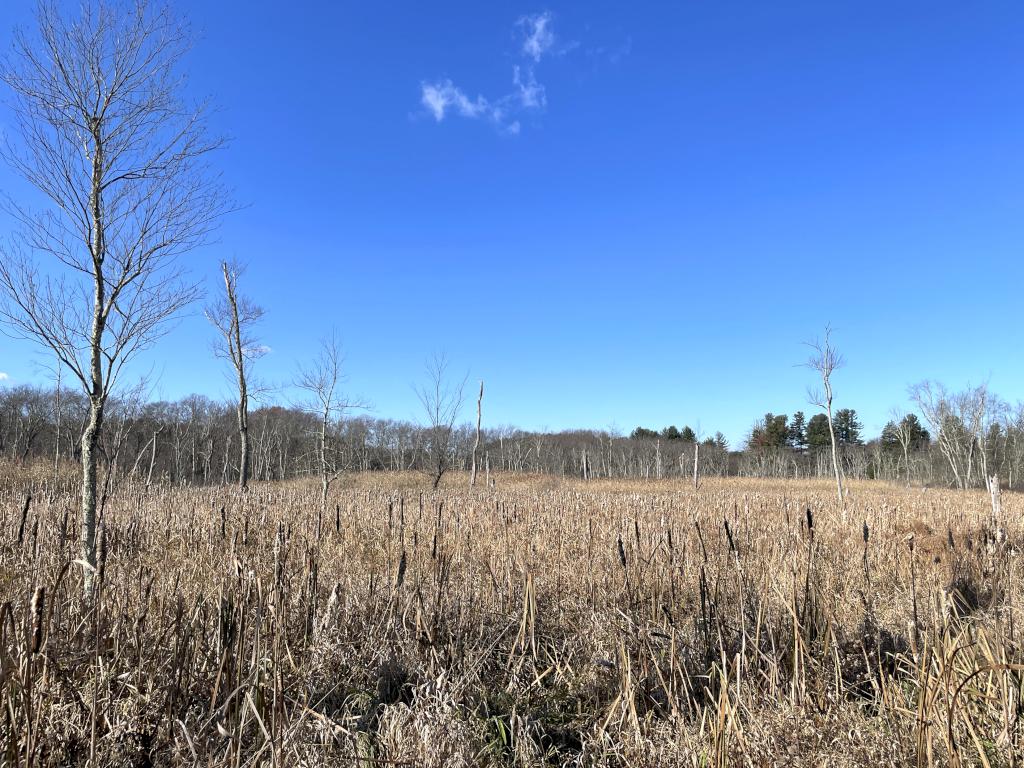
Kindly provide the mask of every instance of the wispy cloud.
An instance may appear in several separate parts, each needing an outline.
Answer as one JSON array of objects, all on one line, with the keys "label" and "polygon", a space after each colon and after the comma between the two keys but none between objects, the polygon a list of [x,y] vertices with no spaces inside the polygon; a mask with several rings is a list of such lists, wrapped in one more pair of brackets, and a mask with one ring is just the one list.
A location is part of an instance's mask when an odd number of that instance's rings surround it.
[{"label": "wispy cloud", "polygon": [[9,374],[8,374],[4,372],[0,372],[0,382],[9,380],[10,378]]},{"label": "wispy cloud", "polygon": [[549,10],[538,14],[522,16],[516,24],[525,30],[525,37],[522,44],[522,53],[537,63],[541,60],[542,56],[555,46],[555,36],[552,26],[552,15]]},{"label": "wispy cloud", "polygon": [[546,92],[544,86],[537,82],[532,67],[527,67],[524,75],[518,64],[513,71],[513,82],[518,90],[519,101],[524,109],[539,109],[546,106]]},{"label": "wispy cloud", "polygon": [[438,124],[450,115],[487,121],[497,126],[501,132],[516,135],[521,131],[520,116],[545,109],[548,104],[545,86],[536,79],[535,67],[546,55],[563,53],[575,47],[575,43],[559,48],[553,25],[553,16],[549,10],[538,14],[523,16],[515,24],[521,46],[516,55],[521,61],[513,65],[512,78],[513,91],[492,100],[482,95],[471,98],[449,78],[421,82],[421,104]]},{"label": "wispy cloud", "polygon": [[479,95],[475,101],[468,98],[463,91],[456,87],[449,78],[435,83],[422,83],[422,103],[433,115],[435,120],[439,122],[443,120],[447,111],[453,108],[462,116],[472,118],[479,117],[487,112],[489,108],[488,101]]}]

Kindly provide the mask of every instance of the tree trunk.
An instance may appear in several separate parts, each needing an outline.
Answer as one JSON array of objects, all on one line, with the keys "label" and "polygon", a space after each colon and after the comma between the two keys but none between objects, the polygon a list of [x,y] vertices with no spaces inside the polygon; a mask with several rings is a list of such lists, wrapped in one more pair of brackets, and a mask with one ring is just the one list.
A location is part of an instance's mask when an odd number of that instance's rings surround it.
[{"label": "tree trunk", "polygon": [[56,379],[55,402],[55,441],[54,464],[54,477],[53,482],[56,489],[59,476],[60,450],[61,424],[61,376],[62,368],[61,361],[58,359],[56,363]]},{"label": "tree trunk", "polygon": [[149,467],[147,475],[146,486],[147,490],[151,486],[156,457],[158,435],[160,430],[158,429],[153,434],[151,450]]},{"label": "tree trunk", "polygon": [[986,481],[988,485],[991,498],[992,516],[992,524],[994,528],[998,527],[1002,517],[1001,512],[1001,497],[998,473],[990,477],[986,477]]},{"label": "tree trunk", "polygon": [[330,470],[326,453],[327,445],[327,434],[328,422],[330,414],[329,408],[325,408],[322,416],[319,445],[321,472],[321,506],[323,511],[326,511],[330,482],[329,474]]},{"label": "tree trunk", "polygon": [[470,487],[475,487],[477,476],[477,458],[481,435],[482,401],[484,390],[484,383],[481,379],[478,399],[476,433],[472,456],[471,479]]},{"label": "tree trunk", "polygon": [[841,504],[843,501],[843,492],[842,477],[838,461],[838,456],[837,443],[834,430],[831,405],[831,394],[829,391],[828,398],[827,416],[831,442],[832,462],[836,481],[838,498]]},{"label": "tree trunk", "polygon": [[249,473],[250,453],[247,420],[244,414],[244,406],[240,404],[238,420],[239,424],[240,450],[239,479],[239,488],[246,491],[249,479]]},{"label": "tree trunk", "polygon": [[[97,493],[97,448],[101,434],[104,411],[104,403],[102,399],[90,400],[90,414],[88,423],[81,439],[82,488],[81,501],[81,559],[90,566],[96,568],[96,515]],[[87,597],[92,594],[94,577],[94,571],[87,567],[84,571],[84,589]]]}]

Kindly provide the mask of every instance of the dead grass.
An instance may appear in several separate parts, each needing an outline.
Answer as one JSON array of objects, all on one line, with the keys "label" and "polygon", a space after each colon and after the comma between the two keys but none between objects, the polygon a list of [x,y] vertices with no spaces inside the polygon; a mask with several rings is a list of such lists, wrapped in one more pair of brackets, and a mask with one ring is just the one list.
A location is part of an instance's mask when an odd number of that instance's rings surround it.
[{"label": "dead grass", "polygon": [[[345,478],[322,514],[314,484],[260,485],[244,496],[227,489],[121,488],[107,504],[100,596],[93,606],[81,602],[72,480],[47,490],[47,475],[7,469],[0,504],[0,680],[5,713],[0,722],[0,761],[7,765],[517,765],[700,766],[1021,765],[1021,692],[1021,497],[1004,494],[1004,519],[993,529],[986,495],[853,483],[843,510],[826,483],[709,479],[699,492],[677,482],[580,482],[502,475],[493,489],[467,490],[465,477],[454,476],[435,494],[417,476],[376,474]],[[26,485],[37,488],[23,525],[21,516]]]}]

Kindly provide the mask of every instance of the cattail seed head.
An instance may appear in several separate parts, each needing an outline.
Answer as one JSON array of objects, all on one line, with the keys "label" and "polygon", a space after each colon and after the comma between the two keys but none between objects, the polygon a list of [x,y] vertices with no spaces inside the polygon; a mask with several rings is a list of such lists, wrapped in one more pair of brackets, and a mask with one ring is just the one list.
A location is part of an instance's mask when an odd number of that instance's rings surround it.
[{"label": "cattail seed head", "polygon": [[39,652],[42,643],[43,617],[45,610],[45,587],[41,585],[36,587],[33,596],[31,606],[31,612],[33,625],[31,651],[34,654]]}]

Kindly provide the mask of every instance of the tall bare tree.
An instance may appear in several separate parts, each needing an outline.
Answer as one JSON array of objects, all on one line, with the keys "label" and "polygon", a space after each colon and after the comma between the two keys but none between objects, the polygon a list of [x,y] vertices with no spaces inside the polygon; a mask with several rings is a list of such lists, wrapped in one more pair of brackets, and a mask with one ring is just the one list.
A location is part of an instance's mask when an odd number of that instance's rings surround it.
[{"label": "tall bare tree", "polygon": [[976,463],[987,487],[993,480],[988,474],[988,452],[992,427],[998,424],[1007,406],[989,392],[986,384],[956,392],[947,390],[941,383],[925,380],[909,387],[910,398],[917,405],[932,431],[934,439],[951,470],[956,486],[961,489],[972,487]]},{"label": "tall bare tree", "polygon": [[[207,155],[221,143],[206,136],[203,105],[189,107],[181,97],[180,63],[190,41],[187,32],[166,9],[151,9],[145,1],[111,4],[96,0],[84,1],[80,18],[65,19],[54,2],[42,1],[37,9],[37,33],[16,32],[12,56],[0,74],[12,95],[14,130],[2,154],[13,169],[42,195],[39,209],[8,199],[4,207],[19,226],[0,256],[0,315],[14,334],[50,349],[80,384],[89,401],[89,414],[81,436],[81,559],[96,567],[97,448],[103,431],[105,405],[126,363],[167,331],[169,319],[197,297],[197,287],[182,274],[177,257],[203,243],[226,206],[223,191],[207,165]],[[86,569],[85,590],[91,593],[93,571]]]},{"label": "tall bare tree", "polygon": [[424,463],[425,471],[431,478],[434,490],[438,487],[442,478],[453,466],[455,442],[455,426],[464,402],[464,390],[468,375],[463,377],[457,384],[449,380],[449,362],[443,354],[436,354],[426,362],[427,382],[415,390],[424,411],[426,423],[423,433],[425,459]]},{"label": "tall bare tree", "polygon": [[475,437],[472,454],[470,486],[475,488],[478,472],[478,455],[481,438],[482,408],[482,401],[484,394],[484,383],[481,379],[477,403],[477,415]]},{"label": "tall bare tree", "polygon": [[267,348],[255,337],[255,327],[264,314],[263,309],[248,298],[238,293],[238,280],[244,269],[236,262],[221,261],[224,284],[224,292],[206,309],[206,316],[220,333],[213,345],[214,355],[230,362],[233,370],[237,391],[236,416],[240,445],[238,476],[239,488],[245,490],[248,485],[250,470],[249,414],[250,386],[250,363],[264,355]]},{"label": "tall bare tree", "polygon": [[893,426],[893,434],[902,449],[905,471],[905,483],[909,488],[911,481],[911,471],[909,457],[911,446],[916,435],[913,422],[908,419],[906,412],[898,408],[894,408],[891,412],[891,422]]},{"label": "tall bare tree", "polygon": [[831,343],[831,326],[826,326],[823,338],[807,343],[812,352],[805,365],[817,372],[822,382],[822,389],[811,388],[808,392],[809,401],[826,413],[830,436],[832,461],[839,501],[843,502],[843,479],[838,457],[838,451],[834,425],[832,405],[833,401],[832,374],[846,363],[844,359]]},{"label": "tall bare tree", "polygon": [[317,416],[319,424],[317,448],[317,462],[321,483],[321,505],[325,510],[330,486],[343,470],[341,455],[332,436],[333,429],[346,412],[353,408],[366,407],[362,401],[350,400],[341,393],[339,388],[343,381],[343,357],[340,344],[336,334],[322,340],[317,358],[309,366],[301,368],[295,380],[295,386],[305,393],[307,399],[299,405],[306,412]]}]

